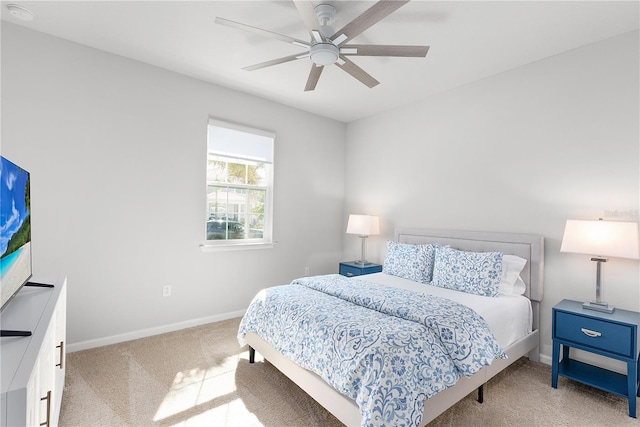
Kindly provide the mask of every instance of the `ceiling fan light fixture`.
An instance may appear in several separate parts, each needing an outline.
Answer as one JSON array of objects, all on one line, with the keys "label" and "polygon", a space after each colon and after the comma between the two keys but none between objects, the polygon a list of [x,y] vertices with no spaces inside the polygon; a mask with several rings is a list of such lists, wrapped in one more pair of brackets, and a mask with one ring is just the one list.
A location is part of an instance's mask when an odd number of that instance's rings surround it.
[{"label": "ceiling fan light fixture", "polygon": [[339,56],[339,48],[332,43],[322,42],[324,43],[317,43],[311,46],[309,50],[310,57],[312,62],[317,65],[327,65],[334,64],[338,60]]}]

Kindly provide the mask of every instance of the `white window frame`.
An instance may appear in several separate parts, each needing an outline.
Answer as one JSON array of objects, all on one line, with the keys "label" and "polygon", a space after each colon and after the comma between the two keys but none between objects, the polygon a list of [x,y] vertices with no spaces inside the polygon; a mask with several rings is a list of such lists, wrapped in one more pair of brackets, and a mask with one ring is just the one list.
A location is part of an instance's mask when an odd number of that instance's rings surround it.
[{"label": "white window frame", "polygon": [[[273,240],[273,219],[274,165],[274,151],[276,134],[273,132],[221,120],[210,118],[207,127],[207,146],[205,162],[205,169],[208,165],[208,161],[210,152],[209,147],[209,126],[215,126],[266,137],[271,139],[271,146],[267,155],[270,159],[270,172],[267,177],[265,201],[263,238],[258,238],[236,239],[206,240],[206,234],[207,222],[209,219],[209,212],[207,188],[210,184],[205,171],[205,201],[204,224],[203,230],[204,236],[204,243],[199,246],[204,251],[235,250],[256,249],[271,248],[276,244]],[[254,188],[256,187],[239,184],[232,184],[231,187],[244,188]]]}]

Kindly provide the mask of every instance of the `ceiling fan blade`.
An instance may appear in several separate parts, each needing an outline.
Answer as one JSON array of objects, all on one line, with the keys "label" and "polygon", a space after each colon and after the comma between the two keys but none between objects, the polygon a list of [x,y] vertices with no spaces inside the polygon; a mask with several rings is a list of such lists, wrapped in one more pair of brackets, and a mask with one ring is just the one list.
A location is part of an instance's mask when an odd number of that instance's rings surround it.
[{"label": "ceiling fan blade", "polygon": [[316,42],[320,42],[323,40],[317,40],[317,36],[321,34],[319,30],[320,30],[320,23],[319,23],[315,13],[313,4],[308,1],[294,1],[293,2],[301,16],[305,26],[308,30],[312,38],[316,39]]},{"label": "ceiling fan blade", "polygon": [[307,91],[312,91],[314,90],[316,86],[320,76],[324,68],[324,66],[317,66],[313,63],[312,65],[306,85],[304,90]]},{"label": "ceiling fan blade", "polygon": [[334,34],[331,39],[339,45],[343,44],[347,41],[354,38],[408,2],[410,0],[381,0]]},{"label": "ceiling fan blade", "polygon": [[218,17],[214,18],[216,23],[230,27],[249,31],[262,36],[273,38],[292,44],[307,48],[311,47],[308,42],[277,33],[255,27]]},{"label": "ceiling fan blade", "polygon": [[243,70],[250,71],[258,70],[259,69],[264,68],[275,65],[288,62],[306,57],[306,55],[302,54],[297,54],[289,56],[271,60],[245,67],[243,67]]},{"label": "ceiling fan blade", "polygon": [[361,82],[370,88],[372,88],[380,83],[374,78],[346,57],[341,55],[340,58],[342,61],[335,62],[335,66],[336,65]]},{"label": "ceiling fan blade", "polygon": [[[358,45],[350,44],[342,47],[340,53],[340,54],[358,56],[381,56],[404,57],[425,57],[430,47],[428,46],[389,45]],[[355,53],[351,53],[350,49],[355,48]]]}]

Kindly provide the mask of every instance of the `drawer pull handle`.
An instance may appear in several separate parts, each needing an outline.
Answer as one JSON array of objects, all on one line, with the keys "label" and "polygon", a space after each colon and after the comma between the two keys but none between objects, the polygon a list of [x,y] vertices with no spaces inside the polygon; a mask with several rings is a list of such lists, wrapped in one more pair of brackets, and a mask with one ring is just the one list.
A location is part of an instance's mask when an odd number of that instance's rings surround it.
[{"label": "drawer pull handle", "polygon": [[64,353],[64,342],[62,341],[61,340],[60,345],[56,346],[56,348],[59,348],[59,353],[60,363],[55,365],[55,366],[61,368],[59,369],[63,369]]},{"label": "drawer pull handle", "polygon": [[347,277],[353,277],[353,273],[349,272],[347,272]]},{"label": "drawer pull handle", "polygon": [[46,400],[47,401],[46,412],[46,421],[38,425],[43,426],[49,427],[50,426],[51,418],[51,391],[48,391],[46,396],[41,398],[40,400],[42,401]]},{"label": "drawer pull handle", "polygon": [[581,331],[586,335],[590,337],[600,337],[602,334],[600,332],[589,330],[590,329],[581,328]]}]

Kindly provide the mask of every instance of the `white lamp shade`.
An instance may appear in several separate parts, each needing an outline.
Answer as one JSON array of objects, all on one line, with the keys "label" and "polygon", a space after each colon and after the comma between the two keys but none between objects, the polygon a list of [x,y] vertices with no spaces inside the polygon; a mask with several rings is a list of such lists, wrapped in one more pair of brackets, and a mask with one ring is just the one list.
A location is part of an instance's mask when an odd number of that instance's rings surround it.
[{"label": "white lamp shade", "polygon": [[352,214],[351,216],[350,214],[347,228],[346,233],[351,234],[356,234],[365,236],[374,235],[380,235],[379,224],[379,219],[377,216],[363,215],[356,215]]},{"label": "white lamp shade", "polygon": [[639,259],[638,223],[632,222],[610,221],[597,220],[567,220],[561,247],[561,252],[578,253],[596,256],[635,259]]}]

